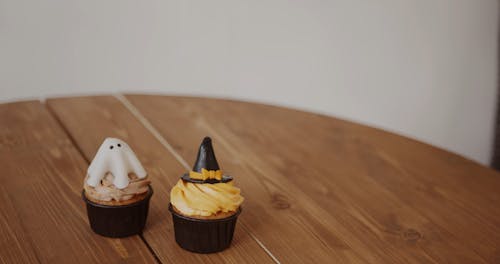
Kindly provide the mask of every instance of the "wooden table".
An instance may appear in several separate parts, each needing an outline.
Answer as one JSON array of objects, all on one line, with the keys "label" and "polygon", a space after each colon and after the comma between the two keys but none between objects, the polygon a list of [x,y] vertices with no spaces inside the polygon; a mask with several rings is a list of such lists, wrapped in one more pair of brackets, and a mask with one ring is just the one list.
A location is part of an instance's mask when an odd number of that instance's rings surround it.
[{"label": "wooden table", "polygon": [[[3,171],[0,176],[0,263],[21,263],[218,263],[222,262],[289,263],[500,263],[500,175],[493,170],[443,150],[400,136],[365,126],[325,116],[265,105],[214,99],[139,95],[51,98],[44,103],[36,101],[0,104],[0,159]],[[239,219],[232,247],[220,253],[207,255],[188,253],[175,244],[171,216],[168,211],[169,191],[182,173],[189,169],[194,161],[200,140],[207,135],[212,136],[219,161],[223,170],[233,175],[245,198],[244,211]],[[122,239],[110,239],[94,234],[89,227],[84,205],[80,195],[87,166],[104,138],[110,136],[126,140],[138,155],[150,176],[155,190],[144,235]]]}]

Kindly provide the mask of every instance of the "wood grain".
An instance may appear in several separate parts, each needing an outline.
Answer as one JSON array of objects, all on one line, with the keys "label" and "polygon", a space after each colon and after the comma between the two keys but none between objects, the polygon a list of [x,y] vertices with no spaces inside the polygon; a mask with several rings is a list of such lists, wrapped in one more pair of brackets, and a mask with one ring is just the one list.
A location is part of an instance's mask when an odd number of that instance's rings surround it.
[{"label": "wood grain", "polygon": [[[271,259],[243,228],[243,223],[239,220],[231,248],[220,253],[207,255],[190,253],[178,247],[174,240],[174,235],[171,215],[168,211],[169,196],[170,190],[185,170],[181,165],[135,117],[114,97],[104,96],[100,97],[65,98],[48,100],[47,105],[67,130],[88,160],[92,159],[105,137],[117,137],[126,141],[136,153],[148,172],[155,192],[151,200],[151,206],[147,224],[143,236],[158,257],[162,262],[185,263],[219,263],[223,262],[232,263],[248,262],[253,263],[274,263]],[[176,130],[175,123],[169,129]]]},{"label": "wood grain", "polygon": [[84,206],[80,196],[81,192],[82,177],[85,175],[86,163],[64,132],[40,102],[20,102],[0,105],[0,163],[3,169],[0,178],[0,263],[154,263],[153,256],[138,236],[122,239],[109,239],[93,234],[89,227]]},{"label": "wood grain", "polygon": [[129,95],[127,97],[184,159],[191,161],[195,156],[199,140],[207,134],[213,137],[217,154],[223,169],[234,175],[246,198],[244,219],[249,229],[279,259],[284,261],[321,262],[422,263],[500,263],[500,179],[498,173],[453,154],[413,140],[368,127],[329,117],[276,107],[233,101],[211,99]]},{"label": "wood grain", "polygon": [[[128,95],[128,99],[180,156],[181,163],[116,98],[108,96],[54,99],[47,102],[53,116],[38,102],[25,102],[0,105],[0,161],[5,169],[0,180],[0,263],[36,263],[155,262],[145,241],[163,263],[273,262],[262,247],[282,262],[333,263],[500,263],[500,178],[497,172],[451,153],[407,138],[369,127],[329,117],[271,106],[224,100],[198,98]],[[194,160],[199,142],[206,135],[212,136],[219,162],[223,170],[234,176],[246,199],[232,248],[219,254],[203,255],[188,253],[175,244],[170,214],[167,209],[170,188],[185,170],[181,162],[191,164]],[[106,135],[125,139],[137,153],[151,176],[155,190],[143,241],[138,236],[125,239],[110,239],[97,236],[90,231],[80,194],[83,176],[90,160]]]}]

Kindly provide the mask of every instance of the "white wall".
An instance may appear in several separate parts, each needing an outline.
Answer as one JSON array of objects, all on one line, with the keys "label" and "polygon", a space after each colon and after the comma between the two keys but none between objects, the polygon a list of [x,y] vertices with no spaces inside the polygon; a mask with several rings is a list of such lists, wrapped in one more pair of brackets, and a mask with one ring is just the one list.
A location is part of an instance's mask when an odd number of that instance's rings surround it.
[{"label": "white wall", "polygon": [[80,1],[64,0],[0,0],[0,99],[4,101],[16,98],[126,90],[131,91],[192,94],[237,98],[282,104],[329,114],[377,126],[422,140],[462,154],[483,163],[489,162],[493,135],[494,106],[496,97],[498,2],[491,0],[380,0],[376,1],[336,0],[210,0],[147,1],[117,0],[113,1],[91,0]]}]

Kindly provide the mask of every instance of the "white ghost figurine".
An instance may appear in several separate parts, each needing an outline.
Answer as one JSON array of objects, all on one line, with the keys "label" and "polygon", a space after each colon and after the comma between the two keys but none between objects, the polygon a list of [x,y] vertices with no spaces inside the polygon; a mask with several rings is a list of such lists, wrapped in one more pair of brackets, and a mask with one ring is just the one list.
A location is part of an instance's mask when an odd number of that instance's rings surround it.
[{"label": "white ghost figurine", "polygon": [[146,177],[147,173],[130,147],[122,140],[115,138],[106,138],[98,150],[87,171],[87,184],[93,187],[96,187],[104,176],[109,172],[115,177],[113,183],[118,189],[122,189],[128,186],[129,182],[128,173],[134,173],[141,179]]}]

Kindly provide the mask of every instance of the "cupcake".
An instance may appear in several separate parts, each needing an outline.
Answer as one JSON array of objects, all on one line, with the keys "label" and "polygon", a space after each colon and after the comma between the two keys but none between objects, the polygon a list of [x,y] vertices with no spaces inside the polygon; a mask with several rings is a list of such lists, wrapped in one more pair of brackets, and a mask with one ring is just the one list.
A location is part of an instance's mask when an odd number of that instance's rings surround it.
[{"label": "cupcake", "polygon": [[150,199],[153,193],[147,174],[140,162],[132,150],[124,141],[114,138],[106,138],[98,150],[88,169],[84,184],[84,188],[82,192],[82,197],[86,204],[88,217],[91,228],[95,233],[108,237],[124,237],[142,233],[147,218]]},{"label": "cupcake", "polygon": [[181,176],[181,178],[171,190],[171,201],[169,208],[172,214],[176,241],[180,247],[193,252],[202,253],[211,253],[221,251],[229,247],[231,243],[237,218],[241,211],[241,205],[244,199],[240,194],[240,189],[233,186],[233,178],[222,173],[216,159],[210,137],[205,137],[201,143],[196,161],[192,171]]}]

